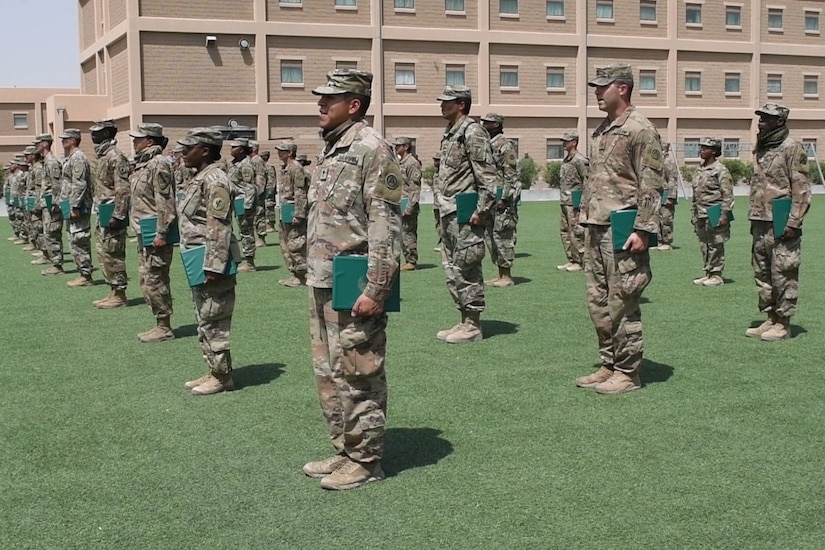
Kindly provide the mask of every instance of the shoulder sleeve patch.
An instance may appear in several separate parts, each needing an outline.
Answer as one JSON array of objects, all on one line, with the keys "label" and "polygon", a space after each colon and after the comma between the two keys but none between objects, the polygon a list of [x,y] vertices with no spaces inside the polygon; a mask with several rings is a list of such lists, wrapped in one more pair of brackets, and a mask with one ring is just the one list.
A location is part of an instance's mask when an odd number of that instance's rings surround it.
[{"label": "shoulder sleeve patch", "polygon": [[488,142],[483,136],[477,135],[472,135],[467,142],[467,149],[471,159],[478,162],[485,162],[489,161],[487,152],[488,146],[489,148]]},{"label": "shoulder sleeve patch", "polygon": [[224,187],[219,187],[212,190],[207,208],[207,214],[212,217],[224,220],[226,219],[229,212],[230,204],[229,192]]},{"label": "shoulder sleeve patch", "polygon": [[394,204],[399,204],[401,200],[404,177],[398,165],[394,162],[388,161],[381,168],[378,179],[374,188],[374,197],[381,199]]},{"label": "shoulder sleeve patch", "polygon": [[71,173],[74,178],[81,178],[84,174],[84,166],[82,162],[74,161],[71,168],[72,168]]},{"label": "shoulder sleeve patch", "polygon": [[130,172],[130,167],[128,161],[125,159],[121,159],[118,163],[118,173],[121,178],[128,179]]},{"label": "shoulder sleeve patch", "polygon": [[658,171],[661,171],[663,166],[663,157],[661,149],[658,144],[650,143],[647,148],[643,161],[643,165]]}]

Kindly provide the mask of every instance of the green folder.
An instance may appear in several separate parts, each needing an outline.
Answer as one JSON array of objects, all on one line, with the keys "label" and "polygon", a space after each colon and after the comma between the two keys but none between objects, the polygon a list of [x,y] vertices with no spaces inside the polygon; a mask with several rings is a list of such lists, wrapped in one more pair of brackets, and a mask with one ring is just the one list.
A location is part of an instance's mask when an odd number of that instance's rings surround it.
[{"label": "green folder", "polygon": [[[368,257],[361,255],[350,255],[346,256],[334,256],[333,261],[333,275],[332,306],[335,311],[351,311],[356,301],[361,294],[367,283]],[[392,292],[385,302],[384,307],[384,312],[400,312],[400,278],[397,274],[392,284]]]},{"label": "green folder", "polygon": [[284,203],[280,205],[280,218],[282,223],[287,224],[292,224],[294,216],[295,208],[295,203]]},{"label": "green folder", "polygon": [[51,210],[51,209],[53,205],[53,195],[50,193],[48,193],[43,195],[44,202],[45,204],[45,208]]},{"label": "green folder", "polygon": [[792,201],[791,197],[786,197],[772,200],[772,207],[774,236],[778,238],[782,235],[787,225],[788,219],[789,219],[792,205]]},{"label": "green folder", "polygon": [[[709,206],[706,210],[710,224],[714,228],[719,226],[719,222],[721,218],[722,210],[722,205],[723,204],[720,203]],[[727,217],[728,222],[734,221],[734,217],[733,212],[728,212],[726,217]]]},{"label": "green folder", "polygon": [[110,203],[100,204],[98,208],[98,223],[99,227],[104,228],[108,227],[108,225],[112,217],[116,203],[112,202]]},{"label": "green folder", "polygon": [[20,208],[21,206],[21,202],[19,197],[14,197],[13,200],[13,204],[16,208]]},{"label": "green folder", "polygon": [[7,205],[10,205],[11,194],[10,191],[6,191],[4,195],[4,200]]},{"label": "green folder", "polygon": [[460,224],[464,224],[469,223],[470,219],[475,212],[479,196],[477,192],[463,192],[465,193],[460,193],[455,196],[456,204],[457,222]]},{"label": "green folder", "polygon": [[36,201],[36,197],[26,197],[26,210],[30,212],[33,212],[35,208]]},{"label": "green folder", "polygon": [[661,201],[660,203],[661,205],[665,205],[668,199],[669,193],[670,192],[666,189],[664,189],[662,193]]},{"label": "green folder", "polygon": [[245,198],[242,194],[234,199],[233,206],[236,216],[242,216],[244,213],[244,202]]},{"label": "green folder", "polygon": [[[634,208],[629,210],[624,210],[612,211],[610,214],[610,219],[612,230],[612,239],[614,251],[621,251],[630,235],[634,230],[634,226],[637,212]],[[648,248],[658,246],[658,235],[654,234],[650,234],[648,241]]]},{"label": "green folder", "polygon": [[[186,249],[181,248],[180,253],[185,273],[190,287],[193,287],[205,284],[205,273],[204,269],[205,251],[205,245],[201,245]],[[226,264],[224,275],[231,276],[237,274],[237,264],[230,254],[230,257]]]},{"label": "green folder", "polygon": [[[144,247],[151,247],[157,232],[157,216],[148,216],[140,219],[139,221],[141,242]],[[179,228],[178,228],[177,219],[170,227],[167,233],[166,240],[166,244],[175,244],[180,242]]]},{"label": "green folder", "polygon": [[402,214],[406,211],[409,203],[409,199],[407,198],[402,198],[400,202],[400,210]]},{"label": "green folder", "polygon": [[575,209],[579,209],[581,205],[583,190],[579,189],[571,190],[572,207]]},{"label": "green folder", "polygon": [[64,219],[70,219],[71,208],[69,199],[62,199],[59,203],[62,215]]},{"label": "green folder", "polygon": [[502,200],[503,196],[503,187],[500,186],[496,188],[496,191],[495,198],[497,202]]},{"label": "green folder", "polygon": [[185,198],[185,194],[183,191],[179,191],[176,195],[176,199],[177,201],[181,201]]}]

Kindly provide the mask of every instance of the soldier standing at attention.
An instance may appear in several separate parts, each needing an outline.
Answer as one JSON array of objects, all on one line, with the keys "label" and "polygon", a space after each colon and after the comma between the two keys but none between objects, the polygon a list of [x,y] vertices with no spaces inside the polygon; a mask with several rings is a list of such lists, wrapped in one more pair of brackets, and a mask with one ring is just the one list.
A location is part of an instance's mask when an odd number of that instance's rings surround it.
[{"label": "soldier standing at attention", "polygon": [[[658,231],[661,193],[664,183],[662,174],[663,158],[659,135],[654,125],[631,105],[633,78],[631,66],[619,63],[597,70],[596,78],[588,83],[594,89],[599,108],[608,115],[592,134],[590,175],[582,198],[581,221],[585,226],[585,269],[587,302],[598,340],[600,367],[595,373],[576,379],[576,386],[593,389],[602,394],[618,394],[638,389],[641,385],[639,376],[644,348],[640,304],[641,294],[652,278],[647,241]],[[624,244],[618,243],[614,251],[611,211],[637,210],[632,232]]]},{"label": "soldier standing at attention", "polygon": [[41,134],[35,137],[34,143],[43,156],[43,193],[52,195],[52,205],[50,209],[43,205],[44,257],[52,266],[40,272],[44,275],[57,275],[63,273],[63,244],[62,240],[63,220],[59,204],[59,199],[61,192],[62,167],[60,162],[52,152],[53,137],[49,134]]},{"label": "soldier standing at attention", "polygon": [[[731,175],[725,166],[717,160],[722,153],[722,139],[706,137],[699,144],[702,163],[694,175],[693,222],[695,231],[700,243],[705,275],[693,280],[693,284],[711,287],[725,284],[722,275],[725,264],[725,242],[730,239],[729,217],[734,205],[733,186]],[[708,208],[716,205],[721,205],[721,213],[717,226],[712,226],[707,213]]]},{"label": "soldier standing at attention", "polygon": [[402,249],[405,262],[401,267],[401,271],[411,271],[416,269],[418,261],[418,249],[417,242],[419,207],[421,184],[421,164],[412,152],[412,140],[407,137],[399,137],[393,144],[400,161],[401,169],[405,176],[403,192],[402,196],[407,199],[406,209],[402,213]]},{"label": "soldier standing at attention", "polygon": [[131,170],[128,158],[118,149],[116,140],[117,130],[115,120],[108,119],[96,122],[90,129],[98,162],[95,169],[95,199],[98,205],[114,203],[114,211],[106,228],[96,226],[95,230],[98,258],[105,279],[111,290],[107,297],[92,302],[95,307],[101,309],[109,309],[127,306],[126,290],[128,281],[126,269],[126,251],[127,229],[129,224],[130,190],[129,176]]},{"label": "soldier standing at attention", "polygon": [[662,251],[672,250],[675,209],[678,196],[678,166],[670,152],[670,143],[663,143],[663,149],[664,159],[663,174],[667,196],[660,208],[660,220],[659,243],[656,249]]},{"label": "soldier standing at attention", "polygon": [[266,225],[266,232],[268,233],[276,231],[276,209],[277,179],[275,167],[269,163],[271,155],[269,151],[263,151],[260,156],[264,163],[266,176],[266,188],[263,199],[265,211]]},{"label": "soldier standing at attention", "polygon": [[34,236],[33,243],[37,249],[33,254],[37,258],[30,263],[36,265],[41,265],[49,263],[45,257],[43,252],[46,248],[45,240],[43,232],[43,213],[45,209],[45,202],[43,188],[46,179],[44,171],[43,155],[36,147],[32,146],[28,159],[31,167],[27,175],[27,189],[28,195],[34,197],[35,201],[34,208],[31,213],[32,225]]},{"label": "soldier standing at attention", "polygon": [[[384,478],[380,461],[383,456],[387,399],[387,386],[385,368],[387,315],[383,304],[391,293],[393,280],[398,275],[401,225],[399,204],[402,195],[403,175],[391,145],[364,120],[371,98],[372,73],[351,69],[337,69],[328,73],[327,83],[313,90],[319,97],[319,119],[324,145],[309,191],[308,246],[308,274],[311,346],[318,395],[335,454],[327,459],[307,463],[302,469],[307,476],[321,479],[321,488],[337,490],[352,489]],[[350,311],[333,311],[332,306],[333,262],[335,255],[368,255],[366,285]]]},{"label": "soldier standing at attention", "polygon": [[69,239],[71,247],[71,253],[80,275],[76,278],[67,282],[67,286],[72,287],[92,286],[91,231],[92,188],[90,165],[85,154],[79,149],[81,134],[79,129],[66,129],[60,136],[64,150],[64,159],[62,175],[61,200],[68,199],[70,206],[70,216],[68,222]]},{"label": "soldier standing at attention", "polygon": [[441,251],[442,238],[441,233],[440,214],[437,207],[436,192],[436,182],[437,182],[440,170],[440,165],[441,161],[440,152],[438,152],[432,157],[434,170],[432,186],[433,198],[433,210],[435,225],[435,230],[438,237],[437,243],[433,250],[440,253]]},{"label": "soldier standing at attention", "polygon": [[279,233],[280,247],[287,269],[293,274],[290,278],[278,280],[279,285],[290,287],[298,287],[306,284],[307,262],[307,193],[308,185],[307,176],[302,166],[296,159],[297,146],[294,142],[285,141],[275,147],[283,167],[278,184],[278,192],[282,204],[294,204],[294,213],[292,219],[288,222],[279,221]]},{"label": "soldier standing at attention", "polygon": [[[441,102],[442,116],[448,123],[440,145],[441,163],[435,191],[440,218],[442,241],[442,261],[445,271],[447,287],[460,313],[460,322],[453,327],[437,332],[437,338],[454,344],[479,341],[483,338],[480,317],[485,308],[484,286],[482,264],[485,252],[484,237],[484,217],[493,215],[491,211],[495,203],[496,171],[491,149],[489,136],[484,128],[469,116],[472,101],[470,88],[465,86],[447,86],[437,100]],[[468,223],[458,223],[455,196],[465,192],[478,192],[476,208]]]},{"label": "soldier standing at attention", "polygon": [[498,267],[498,276],[487,282],[490,286],[502,288],[514,285],[511,272],[515,257],[516,230],[518,219],[517,205],[519,193],[517,154],[512,144],[503,134],[504,117],[496,113],[489,113],[480,119],[491,138],[491,148],[497,174],[497,184],[502,190],[502,194],[490,216],[485,217],[485,240],[493,262]]},{"label": "soldier standing at attention", "polygon": [[227,173],[231,188],[233,197],[239,194],[244,195],[244,212],[238,218],[242,252],[244,257],[244,263],[238,268],[238,272],[256,272],[255,259],[256,251],[255,228],[255,218],[258,199],[258,192],[256,184],[256,171],[249,156],[251,149],[247,138],[237,138],[229,142],[231,154],[233,158]]},{"label": "soldier standing at attention", "polygon": [[254,223],[256,235],[256,248],[262,248],[267,246],[265,239],[267,235],[265,202],[266,192],[270,185],[268,179],[268,174],[266,162],[259,154],[260,147],[258,142],[254,140],[249,140],[250,150],[250,160],[255,170],[255,183],[257,192]]},{"label": "soldier standing at attention", "polygon": [[561,209],[560,226],[560,234],[563,248],[567,258],[567,263],[557,266],[557,270],[575,272],[582,270],[584,250],[584,227],[579,223],[580,205],[574,205],[572,197],[573,191],[582,192],[587,182],[590,166],[589,159],[578,151],[579,134],[575,132],[566,132],[561,139],[566,153],[560,169],[560,205]]},{"label": "soldier standing at attention", "polygon": [[[753,177],[750,188],[749,215],[753,240],[752,255],[760,311],[767,314],[768,319],[759,326],[746,330],[746,335],[768,342],[790,338],[790,318],[796,313],[799,287],[798,281],[801,258],[802,224],[810,206],[811,189],[808,179],[808,158],[802,144],[789,136],[787,124],[789,108],[775,103],[767,103],[755,112],[759,118]],[[778,238],[774,236],[773,219],[773,200],[790,198],[791,202],[786,228]]]},{"label": "soldier standing at attention", "polygon": [[191,168],[186,167],[183,161],[183,155],[184,147],[178,144],[173,149],[173,153],[175,161],[173,165],[176,193],[184,193],[193,176],[193,173]]}]

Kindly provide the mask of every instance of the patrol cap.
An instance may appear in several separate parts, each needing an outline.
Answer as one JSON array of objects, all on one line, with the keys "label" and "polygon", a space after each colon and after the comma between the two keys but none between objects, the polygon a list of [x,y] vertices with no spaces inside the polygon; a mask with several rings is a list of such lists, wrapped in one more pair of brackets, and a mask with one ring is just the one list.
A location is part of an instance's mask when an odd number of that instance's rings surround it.
[{"label": "patrol cap", "polygon": [[440,161],[441,160],[441,156],[440,152],[438,152],[431,158],[434,160]]},{"label": "patrol cap", "polygon": [[393,141],[392,145],[396,146],[405,145],[410,145],[413,143],[412,142],[411,138],[407,137],[398,137]]},{"label": "patrol cap", "polygon": [[93,126],[91,126],[89,130],[92,132],[97,132],[107,128],[112,128],[116,130],[117,126],[113,119],[105,119],[99,120],[94,122]]},{"label": "patrol cap", "polygon": [[789,113],[789,108],[783,105],[776,103],[768,102],[758,109],[754,111],[756,115],[765,115],[779,118],[782,120],[787,120]]},{"label": "patrol cap", "polygon": [[19,166],[28,166],[28,164],[26,160],[22,159],[14,159],[10,162]]},{"label": "patrol cap", "polygon": [[179,143],[172,148],[172,152],[175,153],[181,153],[185,151],[185,147]]},{"label": "patrol cap", "polygon": [[64,129],[63,134],[59,135],[60,139],[72,139],[81,140],[81,130],[74,128]]},{"label": "patrol cap", "polygon": [[36,153],[37,149],[35,147],[31,146],[26,146],[28,147],[24,148],[23,153],[25,155],[31,155]]},{"label": "patrol cap", "polygon": [[481,117],[482,121],[499,123],[499,125],[503,125],[504,119],[503,115],[496,113],[491,112]]},{"label": "patrol cap", "polygon": [[32,142],[33,144],[37,144],[41,142],[53,142],[53,137],[51,134],[45,133],[41,133],[43,134],[37,134]]},{"label": "patrol cap", "polygon": [[445,87],[441,95],[436,98],[439,101],[450,101],[460,99],[472,99],[471,89],[470,87],[457,85],[459,86],[445,86]]},{"label": "patrol cap", "polygon": [[255,140],[248,140],[248,143],[249,147],[256,148],[254,147],[259,147],[259,142]]},{"label": "patrol cap", "polygon": [[246,138],[236,138],[227,142],[230,147],[239,147],[250,148],[250,141]]},{"label": "patrol cap", "polygon": [[588,82],[589,86],[593,87],[609,85],[616,80],[621,80],[633,82],[633,77],[632,68],[629,64],[623,63],[616,63],[602,68],[597,68],[596,73],[596,78]]},{"label": "patrol cap", "polygon": [[564,142],[575,141],[579,142],[579,136],[577,132],[565,132],[562,137],[562,141]]},{"label": "patrol cap", "polygon": [[297,152],[297,146],[294,142],[290,141],[282,141],[275,147],[278,151],[282,151]]},{"label": "patrol cap", "polygon": [[327,84],[317,87],[311,92],[315,95],[337,95],[347,93],[352,93],[367,97],[371,97],[371,86],[373,79],[373,74],[367,71],[355,69],[336,69],[327,73]]},{"label": "patrol cap", "polygon": [[163,138],[163,129],[162,125],[155,123],[143,123],[138,125],[136,130],[128,133],[133,138],[143,138],[148,137],[159,138]]},{"label": "patrol cap", "polygon": [[223,142],[223,138],[220,131],[203,127],[197,127],[189,130],[189,131],[183,139],[177,141],[177,143],[185,147],[189,147],[200,144],[219,146],[222,146]]},{"label": "patrol cap", "polygon": [[312,162],[313,161],[307,159],[307,155],[303,154],[299,155],[297,155],[296,160],[304,166],[309,166]]},{"label": "patrol cap", "polygon": [[721,150],[722,146],[722,140],[718,138],[710,137],[705,137],[700,140],[699,145],[704,147],[715,148]]}]

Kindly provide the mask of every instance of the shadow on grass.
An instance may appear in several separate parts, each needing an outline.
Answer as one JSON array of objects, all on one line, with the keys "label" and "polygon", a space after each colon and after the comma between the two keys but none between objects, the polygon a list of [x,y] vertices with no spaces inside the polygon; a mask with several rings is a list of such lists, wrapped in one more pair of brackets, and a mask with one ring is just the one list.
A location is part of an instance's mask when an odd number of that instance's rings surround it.
[{"label": "shadow on grass", "polygon": [[432,269],[436,267],[438,267],[434,264],[424,263],[425,264],[419,263],[416,266],[416,270],[423,270]]},{"label": "shadow on grass", "polygon": [[644,386],[656,383],[666,382],[674,374],[674,369],[672,366],[655,362],[648,359],[643,359],[640,376]]},{"label": "shadow on grass", "polygon": [[172,330],[176,338],[192,337],[197,335],[197,324],[190,324],[188,325],[183,325]]},{"label": "shadow on grass", "polygon": [[639,301],[640,304],[647,304],[652,303],[646,296],[642,296]]},{"label": "shadow on grass", "polygon": [[270,266],[262,266],[256,265],[256,271],[272,271],[280,268],[280,266],[268,265]]},{"label": "shadow on grass", "polygon": [[525,258],[530,257],[533,255],[525,252],[515,253],[515,258]]},{"label": "shadow on grass", "polygon": [[515,285],[530,283],[533,280],[525,277],[513,276],[512,279]]},{"label": "shadow on grass", "polygon": [[517,333],[519,325],[505,321],[491,320],[482,320],[481,322],[483,335],[485,339],[488,339],[498,335],[513,334]]},{"label": "shadow on grass", "polygon": [[439,436],[443,432],[433,428],[421,427],[419,428],[390,428],[386,433],[386,450],[382,465],[388,477],[392,477],[406,470],[432,465],[453,453],[453,445],[447,440]]},{"label": "shadow on grass", "polygon": [[281,363],[271,363],[267,364],[257,364],[244,366],[233,370],[233,378],[237,387],[241,388],[267,384],[280,376],[283,372],[285,365]]},{"label": "shadow on grass", "polygon": [[144,297],[139,297],[141,298],[136,298],[128,299],[126,305],[128,307],[140,305],[145,305],[146,303]]}]

